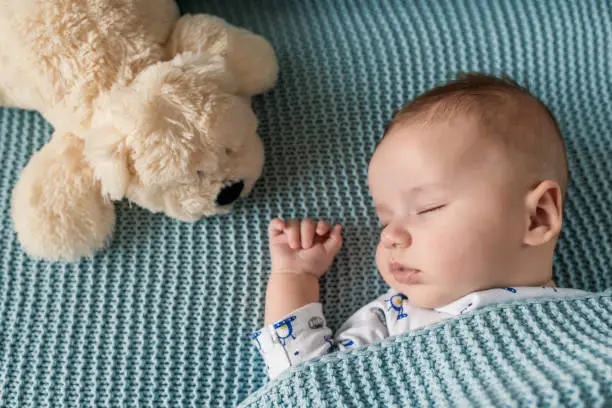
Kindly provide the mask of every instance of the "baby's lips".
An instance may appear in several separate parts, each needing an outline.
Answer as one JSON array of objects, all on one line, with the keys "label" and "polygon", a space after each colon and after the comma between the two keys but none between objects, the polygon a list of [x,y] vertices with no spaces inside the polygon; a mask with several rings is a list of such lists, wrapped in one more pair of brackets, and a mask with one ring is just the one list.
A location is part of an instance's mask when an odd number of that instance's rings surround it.
[{"label": "baby's lips", "polygon": [[418,269],[399,262],[395,260],[391,260],[389,263],[389,268],[391,271],[394,270],[410,270],[419,271]]},{"label": "baby's lips", "polygon": [[401,270],[392,270],[391,273],[396,281],[402,284],[415,284],[420,283],[421,279],[420,278],[420,271],[413,269],[407,269]]}]

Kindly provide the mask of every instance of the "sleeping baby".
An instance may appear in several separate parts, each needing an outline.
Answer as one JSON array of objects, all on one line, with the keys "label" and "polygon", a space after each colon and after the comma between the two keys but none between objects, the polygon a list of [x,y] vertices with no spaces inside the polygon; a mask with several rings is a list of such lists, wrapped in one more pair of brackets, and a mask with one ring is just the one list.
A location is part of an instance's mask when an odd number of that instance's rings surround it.
[{"label": "sleeping baby", "polygon": [[319,297],[319,280],[330,267],[342,244],[341,225],[331,226],[324,221],[275,219],[268,225],[272,267],[267,288],[264,327],[252,336],[266,363],[270,378],[274,378],[291,366],[337,350],[348,350],[471,312],[488,305],[524,298],[570,296],[587,293],[579,290],[556,288],[552,279],[554,250],[562,226],[563,204],[568,182],[568,172],[565,148],[557,123],[548,108],[525,89],[509,79],[474,73],[465,75],[422,94],[402,108],[393,118],[371,159],[368,171],[368,183],[381,225],[380,241],[376,253],[377,269],[391,289],[353,314],[335,334],[327,327]]}]

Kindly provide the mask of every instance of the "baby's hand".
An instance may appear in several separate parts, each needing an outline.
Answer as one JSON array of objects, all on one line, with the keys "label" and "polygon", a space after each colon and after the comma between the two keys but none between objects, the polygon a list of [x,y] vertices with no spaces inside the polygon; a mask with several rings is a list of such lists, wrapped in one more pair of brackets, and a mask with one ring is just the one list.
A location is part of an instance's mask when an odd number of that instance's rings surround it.
[{"label": "baby's hand", "polygon": [[319,278],[324,275],[331,265],[342,244],[341,225],[336,225],[332,228],[324,221],[315,222],[309,219],[302,220],[290,219],[285,222],[277,218],[272,221],[269,226],[269,234],[272,268],[272,273],[293,274],[308,274]]}]

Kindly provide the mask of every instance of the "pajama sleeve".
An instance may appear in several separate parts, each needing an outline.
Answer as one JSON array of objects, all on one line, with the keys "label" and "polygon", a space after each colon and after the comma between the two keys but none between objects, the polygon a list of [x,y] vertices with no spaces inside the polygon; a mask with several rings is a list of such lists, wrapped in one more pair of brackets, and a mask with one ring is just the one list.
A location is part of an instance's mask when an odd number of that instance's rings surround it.
[{"label": "pajama sleeve", "polygon": [[274,323],[266,326],[252,334],[252,339],[258,348],[266,364],[270,379],[274,379],[289,367],[332,352],[338,349],[343,350],[377,342],[389,336],[385,322],[384,311],[374,306],[368,305],[361,309],[342,325],[335,340],[331,331],[327,326],[320,303],[312,303],[298,309]]},{"label": "pajama sleeve", "polygon": [[331,334],[331,330],[327,327],[320,303],[312,303],[302,307],[287,315],[275,323],[266,326],[251,335],[266,364],[270,379],[274,379],[288,368],[297,364],[328,353],[333,351],[333,340]]},{"label": "pajama sleeve", "polygon": [[377,305],[373,304],[369,304],[359,310],[346,321],[337,332],[335,338],[338,348],[342,351],[370,344],[376,343],[388,337],[389,333],[386,322],[386,317],[384,311]]}]

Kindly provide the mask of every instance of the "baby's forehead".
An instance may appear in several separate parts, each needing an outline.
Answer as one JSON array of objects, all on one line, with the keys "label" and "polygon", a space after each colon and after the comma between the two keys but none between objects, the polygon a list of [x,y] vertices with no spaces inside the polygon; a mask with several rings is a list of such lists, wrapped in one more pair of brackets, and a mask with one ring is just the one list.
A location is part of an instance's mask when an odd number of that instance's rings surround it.
[{"label": "baby's forehead", "polygon": [[438,106],[434,104],[426,110],[395,121],[384,136],[378,146],[397,151],[428,148],[432,149],[432,158],[439,152],[447,160],[455,156],[463,156],[470,151],[480,154],[507,153],[509,160],[519,163],[531,160],[546,160],[563,143],[555,122],[541,105],[536,101],[521,95],[522,102],[516,97],[505,102],[500,101],[489,108],[487,104],[482,103],[467,107],[450,104]]},{"label": "baby's forehead", "polygon": [[520,167],[520,165],[511,163],[517,159],[508,153],[503,144],[490,135],[490,131],[479,121],[470,116],[456,116],[451,120],[444,120],[437,122],[423,122],[403,123],[391,129],[376,149],[369,164],[369,178],[375,183],[379,179],[391,176],[400,184],[417,180],[439,184],[459,178],[476,177],[483,173],[490,172],[501,167]]},{"label": "baby's forehead", "polygon": [[381,155],[405,157],[411,157],[412,153],[426,152],[432,158],[440,157],[447,160],[458,157],[462,157],[469,153],[476,151],[480,154],[485,154],[482,150],[497,145],[497,137],[494,136],[495,130],[489,127],[478,117],[468,114],[460,114],[450,117],[441,118],[431,121],[405,121],[397,124],[382,138],[374,154],[382,152]]}]

